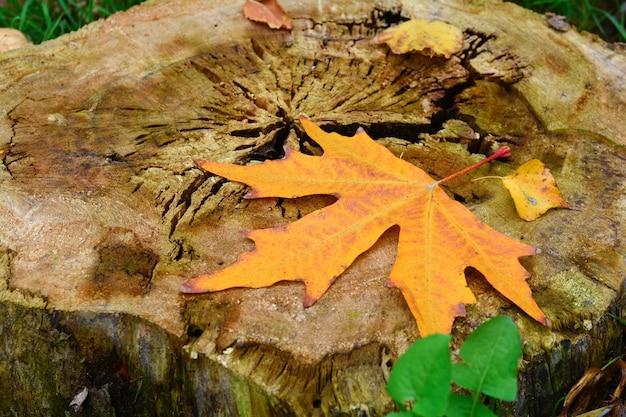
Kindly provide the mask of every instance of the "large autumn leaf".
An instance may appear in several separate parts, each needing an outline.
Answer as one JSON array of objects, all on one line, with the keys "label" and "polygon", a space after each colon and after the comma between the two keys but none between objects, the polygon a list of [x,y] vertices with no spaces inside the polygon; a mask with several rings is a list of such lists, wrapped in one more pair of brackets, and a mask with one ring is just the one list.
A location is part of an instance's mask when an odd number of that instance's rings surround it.
[{"label": "large autumn leaf", "polygon": [[397,260],[387,282],[388,286],[400,288],[417,322],[421,334],[449,333],[455,317],[465,315],[465,305],[476,301],[465,280],[464,271],[469,265],[482,272],[492,286],[542,324],[548,324],[548,320],[533,299],[526,281],[530,274],[519,264],[518,257],[536,254],[535,248],[518,242],[492,229],[480,221],[464,206],[448,197],[439,184],[419,168],[396,157],[360,129],[353,138],[325,132],[306,118],[300,118],[306,133],[324,149],[323,157],[311,156],[287,149],[285,158],[251,166],[240,166],[207,161],[196,161],[199,166],[210,172],[252,186],[247,198],[277,197],[290,198],[319,194],[334,195],[337,201],[290,224],[268,229],[248,231],[244,234],[255,242],[256,249],[241,255],[236,263],[224,269],[192,279],[181,286],[181,292],[198,293],[237,287],[265,287],[280,281],[302,281],[305,285],[304,307],[312,306],[360,254],[370,248],[386,230],[395,225],[400,227]]}]

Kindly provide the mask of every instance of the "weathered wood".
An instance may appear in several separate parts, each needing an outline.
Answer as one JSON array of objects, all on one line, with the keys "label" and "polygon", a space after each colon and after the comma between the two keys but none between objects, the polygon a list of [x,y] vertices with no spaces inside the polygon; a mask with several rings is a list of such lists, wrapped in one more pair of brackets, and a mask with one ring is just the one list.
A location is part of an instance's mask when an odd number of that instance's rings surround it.
[{"label": "weathered wood", "polygon": [[[327,197],[243,201],[245,187],[209,175],[193,166],[193,157],[239,163],[280,156],[284,145],[310,153],[319,153],[294,120],[302,113],[327,128],[352,134],[359,125],[397,154],[441,178],[478,159],[496,142],[506,142],[515,149],[511,161],[492,163],[475,176],[507,174],[527,159],[538,158],[548,164],[573,210],[554,211],[529,224],[518,219],[506,191],[497,182],[457,179],[448,190],[494,228],[543,249],[540,255],[522,261],[530,272],[535,298],[554,324],[552,330],[540,326],[494,292],[475,271],[467,274],[478,301],[454,327],[456,344],[488,317],[503,313],[515,318],[526,345],[516,415],[542,416],[589,364],[597,365],[619,350],[621,331],[606,312],[620,313],[624,272],[624,132],[626,55],[618,48],[591,37],[551,29],[542,17],[507,3],[392,1],[282,1],[294,20],[294,31],[275,31],[243,19],[240,6],[195,0],[154,1],[40,46],[0,54],[0,149],[4,149],[0,193],[1,300],[0,415],[60,415],[85,385],[91,390],[82,414],[88,415],[191,415],[382,415],[393,407],[383,388],[392,363],[420,335],[400,293],[382,286],[394,260],[396,231],[392,229],[353,265],[311,309],[302,308],[303,287],[292,283],[255,290],[238,289],[198,296],[181,296],[176,288],[188,278],[227,265],[253,246],[238,231],[286,223],[333,201]],[[375,32],[410,16],[442,19],[465,30],[464,50],[448,60],[413,55],[397,56],[371,41]]]}]

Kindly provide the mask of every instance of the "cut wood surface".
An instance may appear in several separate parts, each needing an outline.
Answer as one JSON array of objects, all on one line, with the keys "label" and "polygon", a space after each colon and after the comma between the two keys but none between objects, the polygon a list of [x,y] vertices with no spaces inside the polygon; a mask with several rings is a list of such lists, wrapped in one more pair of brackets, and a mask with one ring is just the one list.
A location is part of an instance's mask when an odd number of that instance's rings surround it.
[{"label": "cut wood surface", "polygon": [[[304,114],[324,128],[352,136],[359,125],[388,149],[440,179],[480,159],[498,143],[512,146],[513,158],[484,167],[474,175],[508,175],[528,159],[539,158],[549,167],[572,210],[553,210],[533,222],[522,222],[501,182],[460,177],[445,188],[494,229],[541,249],[541,255],[523,259],[535,299],[554,325],[551,329],[541,326],[491,289],[477,272],[467,271],[468,281],[479,302],[454,323],[453,336],[457,344],[489,317],[504,313],[515,319],[525,345],[515,415],[544,416],[589,365],[600,365],[621,350],[621,328],[607,313],[620,314],[623,300],[626,131],[626,55],[620,46],[607,44],[593,36],[553,30],[543,17],[509,3],[405,0],[281,1],[293,21],[293,31],[277,30],[244,19],[241,4],[200,0],[151,1],[56,40],[0,54],[0,346],[0,415],[61,415],[84,386],[90,390],[81,415],[200,415],[219,416],[330,415],[381,416],[394,408],[384,388],[392,363],[420,334],[400,292],[383,286],[395,260],[397,232],[394,228],[345,272],[311,309],[302,307],[303,285],[287,283],[261,289],[235,289],[203,295],[183,296],[177,289],[186,279],[227,266],[254,245],[239,232],[290,222],[333,201],[332,197],[242,200],[247,188],[197,169],[193,158],[244,164],[281,157],[285,146],[315,155],[321,150],[304,135],[297,118]],[[372,40],[376,33],[411,16],[445,21],[464,30],[464,48],[450,59],[395,54]]]}]

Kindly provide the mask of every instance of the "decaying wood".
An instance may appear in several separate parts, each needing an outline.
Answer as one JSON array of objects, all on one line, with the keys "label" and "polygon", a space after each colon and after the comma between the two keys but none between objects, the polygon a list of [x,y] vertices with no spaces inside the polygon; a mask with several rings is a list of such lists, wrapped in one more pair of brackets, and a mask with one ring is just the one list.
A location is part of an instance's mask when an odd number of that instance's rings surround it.
[{"label": "decaying wood", "polygon": [[[479,301],[454,326],[456,344],[488,317],[506,313],[516,320],[525,344],[516,415],[545,416],[588,365],[598,365],[620,350],[621,330],[607,312],[620,314],[624,273],[624,182],[626,90],[626,56],[618,47],[572,31],[557,32],[540,16],[507,3],[395,1],[282,1],[294,21],[294,31],[275,31],[242,18],[241,3],[228,6],[202,0],[162,0],[145,4],[43,45],[0,54],[0,182],[0,335],[0,415],[61,415],[85,386],[89,393],[81,408],[84,415],[329,415],[380,416],[393,408],[384,388],[391,364],[420,335],[400,293],[382,286],[394,260],[397,230],[392,230],[354,264],[311,309],[302,308],[303,287],[285,283],[261,290],[238,289],[198,296],[181,296],[176,288],[188,278],[227,265],[253,246],[238,231],[289,222],[333,201],[327,198],[241,200],[246,188],[196,169],[193,158],[239,163],[281,157],[284,146],[315,154],[320,150],[304,136],[296,118],[304,114],[327,129],[352,134],[360,125],[394,152],[440,178],[481,158],[497,141],[514,147],[511,161],[493,163],[475,175],[507,175],[527,159],[539,158],[550,168],[573,210],[553,211],[531,223],[520,221],[504,188],[495,181],[454,180],[447,189],[495,229],[541,248],[543,253],[524,261],[536,299],[555,326],[544,329],[494,292],[477,273],[468,270],[468,280]],[[447,60],[416,55],[398,56],[371,41],[375,33],[410,16],[441,19],[464,29],[464,50]]]}]

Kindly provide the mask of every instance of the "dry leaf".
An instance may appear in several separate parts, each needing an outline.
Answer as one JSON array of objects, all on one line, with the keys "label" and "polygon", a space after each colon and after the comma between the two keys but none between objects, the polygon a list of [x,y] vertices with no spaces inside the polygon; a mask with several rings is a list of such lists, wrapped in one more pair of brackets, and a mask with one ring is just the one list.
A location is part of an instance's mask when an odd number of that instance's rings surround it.
[{"label": "dry leaf", "polygon": [[277,0],[246,0],[243,10],[246,18],[255,21],[265,23],[272,29],[277,29],[284,28],[290,30],[292,29],[292,25],[290,17],[286,13],[279,4]]},{"label": "dry leaf", "polygon": [[[586,369],[583,375],[570,390],[564,400],[562,408],[559,417],[581,416],[599,416],[603,415],[608,416],[623,416],[626,411],[623,406],[623,392],[626,387],[626,362],[621,359],[618,359],[602,369],[594,367]],[[606,409],[598,408],[609,405]],[[608,411],[612,411],[609,415]]]},{"label": "dry leaf", "polygon": [[255,242],[255,249],[239,256],[238,261],[227,268],[192,279],[181,286],[181,292],[198,293],[237,287],[266,287],[280,281],[302,281],[305,285],[304,307],[312,306],[360,254],[369,249],[387,229],[395,225],[400,227],[397,260],[387,282],[388,286],[400,288],[416,320],[422,335],[450,332],[454,318],[465,314],[465,304],[477,301],[466,283],[464,272],[467,266],[474,266],[502,294],[541,323],[548,325],[549,321],[534,301],[526,280],[529,276],[517,258],[536,254],[536,249],[516,241],[490,228],[474,216],[466,207],[450,198],[434,179],[415,166],[394,156],[390,151],[375,142],[361,128],[352,138],[325,132],[306,118],[300,118],[306,133],[324,149],[324,154],[318,158],[287,149],[285,158],[251,166],[243,166],[196,160],[199,166],[210,172],[252,186],[247,198],[279,197],[288,198],[320,194],[332,195],[339,198],[334,204],[314,212],[292,223],[269,229],[249,231],[244,234]]},{"label": "dry leaf", "polygon": [[82,406],[85,400],[87,399],[89,392],[87,387],[85,387],[77,394],[76,394],[70,403],[69,406],[74,412],[79,412],[82,410]]},{"label": "dry leaf", "polygon": [[502,178],[503,183],[512,196],[518,215],[523,219],[527,221],[534,220],[552,208],[569,208],[569,206],[563,198],[549,169],[538,159],[533,159],[523,164],[512,174]]},{"label": "dry leaf", "polygon": [[571,25],[566,21],[567,17],[558,15],[549,12],[544,15],[544,17],[550,27],[558,31],[565,32],[569,31],[571,29]]},{"label": "dry leaf", "polygon": [[461,49],[463,42],[463,34],[461,30],[456,27],[441,21],[429,21],[421,19],[412,19],[397,26],[385,30],[376,35],[374,41],[379,44],[386,43],[395,54],[402,54],[414,51],[430,57],[436,55],[448,58]]}]

